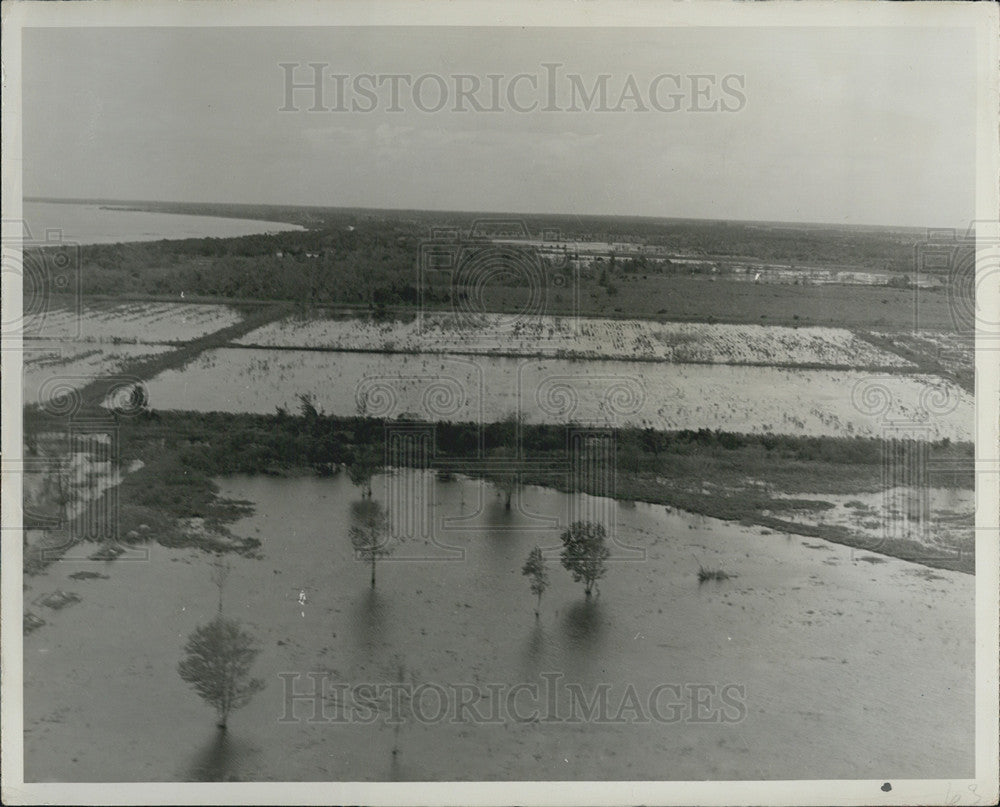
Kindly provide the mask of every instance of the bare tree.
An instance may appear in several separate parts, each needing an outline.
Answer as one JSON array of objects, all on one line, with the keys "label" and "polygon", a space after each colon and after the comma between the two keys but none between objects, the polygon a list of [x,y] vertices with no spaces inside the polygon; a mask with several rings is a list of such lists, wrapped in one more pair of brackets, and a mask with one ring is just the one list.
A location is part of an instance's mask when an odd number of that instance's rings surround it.
[{"label": "bare tree", "polygon": [[217,710],[219,728],[225,731],[230,712],[247,704],[255,693],[263,689],[265,685],[261,679],[249,677],[250,669],[259,651],[251,635],[242,630],[238,622],[219,615],[206,625],[200,626],[189,636],[184,648],[185,656],[178,665],[179,675],[210,705]]}]

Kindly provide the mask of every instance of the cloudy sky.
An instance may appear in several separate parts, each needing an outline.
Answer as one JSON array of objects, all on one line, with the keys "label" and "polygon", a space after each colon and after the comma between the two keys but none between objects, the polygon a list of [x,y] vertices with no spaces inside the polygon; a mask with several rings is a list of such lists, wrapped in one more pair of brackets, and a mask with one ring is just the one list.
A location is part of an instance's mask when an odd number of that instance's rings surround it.
[{"label": "cloudy sky", "polygon": [[[972,35],[959,29],[582,29],[578,28],[36,29],[24,31],[23,171],[26,196],[239,202],[518,212],[556,212],[960,227],[974,217],[975,80]],[[427,112],[438,104],[439,81],[424,79],[418,100],[402,82],[397,112],[389,110],[388,79],[379,86],[375,102],[351,90],[360,74],[441,75],[449,95],[443,110]],[[286,72],[281,63],[300,65],[292,75],[301,84],[313,77],[307,63],[323,63],[324,106],[338,103],[335,74],[344,75],[346,111],[311,111],[312,91],[297,90],[292,100],[299,111],[284,111]],[[570,93],[572,73],[587,91],[607,74],[608,111],[568,111],[588,104]],[[479,105],[500,111],[455,110],[455,75],[475,76]],[[618,102],[631,76],[639,99]],[[557,111],[546,110],[548,88],[555,87]],[[546,64],[560,64],[555,83],[547,82]],[[726,75],[742,96],[721,89]],[[507,95],[514,75],[523,74],[512,96]],[[652,100],[650,84],[663,75]]]}]

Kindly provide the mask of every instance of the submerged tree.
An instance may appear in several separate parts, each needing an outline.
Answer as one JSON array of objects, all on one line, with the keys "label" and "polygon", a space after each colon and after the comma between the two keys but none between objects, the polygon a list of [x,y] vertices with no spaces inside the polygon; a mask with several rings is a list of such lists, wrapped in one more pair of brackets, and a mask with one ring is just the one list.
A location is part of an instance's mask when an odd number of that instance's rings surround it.
[{"label": "submerged tree", "polygon": [[532,592],[537,598],[535,613],[536,620],[540,615],[540,605],[542,596],[548,585],[548,575],[541,549],[536,546],[529,554],[527,559],[522,568],[522,575],[530,577],[530,587]]},{"label": "submerged tree", "polygon": [[372,448],[365,448],[356,452],[354,459],[348,467],[348,475],[352,483],[362,489],[362,495],[370,498],[372,494],[371,479],[380,469],[382,464],[376,450]]},{"label": "submerged tree", "polygon": [[238,621],[218,615],[209,623],[199,627],[189,636],[184,648],[185,656],[178,665],[178,671],[182,679],[193,687],[198,694],[218,712],[218,728],[225,730],[230,712],[247,704],[255,693],[263,689],[265,685],[261,679],[250,677],[250,669],[259,651],[251,635],[241,629]]},{"label": "submerged tree", "polygon": [[510,510],[513,495],[519,487],[519,477],[513,466],[514,456],[512,451],[505,447],[499,447],[492,452],[492,456],[499,461],[498,466],[493,474],[496,487],[504,496],[506,510]]},{"label": "submerged tree", "polygon": [[563,566],[572,574],[574,581],[584,583],[586,597],[590,597],[596,581],[603,577],[607,571],[606,562],[611,553],[606,544],[606,531],[602,524],[589,521],[576,521],[561,536],[563,547],[560,558]]},{"label": "submerged tree", "polygon": [[505,496],[505,509],[510,510],[512,497],[520,486],[520,476],[516,467],[523,417],[520,413],[513,411],[507,413],[495,427],[498,445],[491,453],[493,457],[499,460],[498,467],[494,473],[494,477],[497,487]]},{"label": "submerged tree", "polygon": [[391,554],[391,547],[389,543],[389,523],[387,514],[381,504],[371,499],[353,502],[351,507],[353,523],[349,530],[352,545],[359,559],[371,564],[371,588],[374,589],[376,584],[376,561]]}]

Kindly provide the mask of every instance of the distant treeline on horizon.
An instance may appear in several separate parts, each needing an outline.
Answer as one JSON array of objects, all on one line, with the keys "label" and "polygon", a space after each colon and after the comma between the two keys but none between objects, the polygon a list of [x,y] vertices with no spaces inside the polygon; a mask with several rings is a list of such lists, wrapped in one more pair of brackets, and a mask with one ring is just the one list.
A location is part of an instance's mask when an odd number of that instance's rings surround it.
[{"label": "distant treeline on horizon", "polygon": [[223,202],[193,202],[25,196],[24,202],[99,205],[115,209],[280,221],[312,228],[322,228],[328,220],[349,217],[372,221],[396,221],[410,223],[426,223],[430,226],[470,225],[477,220],[514,220],[526,222],[532,235],[541,235],[546,228],[561,224],[566,234],[586,233],[594,240],[646,233],[653,235],[661,228],[677,225],[758,229],[770,232],[778,231],[805,232],[814,230],[850,233],[875,232],[920,237],[928,231],[926,227],[865,224],[698,218],[640,215],[500,212],[420,209]]}]

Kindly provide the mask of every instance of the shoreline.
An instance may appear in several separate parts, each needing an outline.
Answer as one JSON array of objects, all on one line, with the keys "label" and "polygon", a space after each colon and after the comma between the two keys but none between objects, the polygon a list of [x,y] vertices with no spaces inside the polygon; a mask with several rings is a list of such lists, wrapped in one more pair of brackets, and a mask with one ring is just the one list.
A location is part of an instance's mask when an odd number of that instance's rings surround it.
[{"label": "shoreline", "polygon": [[[838,524],[808,523],[794,515],[833,506],[825,497],[884,492],[879,464],[884,442],[876,438],[806,438],[702,432],[657,432],[663,445],[655,454],[633,447],[649,436],[641,429],[621,429],[613,489],[595,488],[595,479],[577,484],[567,476],[565,451],[543,447],[566,439],[558,426],[526,426],[526,461],[517,463],[520,483],[565,493],[584,493],[622,502],[644,502],[729,522],[753,525],[887,555],[929,567],[975,573],[974,540],[953,558],[927,558],[927,548],[915,541],[887,538],[876,539]],[[146,536],[168,546],[199,545],[207,551],[253,551],[255,547],[230,545],[227,525],[244,513],[244,504],[221,499],[215,480],[241,474],[291,478],[336,476],[357,453],[381,444],[385,422],[369,418],[305,417],[294,415],[244,415],[221,413],[152,412],[121,420],[121,463],[143,462],[135,472],[125,474],[117,488],[94,501],[115,497],[119,505],[118,536]],[[437,435],[433,459],[424,467],[441,475],[462,475],[496,484],[501,476],[486,465],[478,448],[461,450],[463,436],[472,424],[430,424]],[[308,440],[310,431],[325,433],[324,444],[307,458],[295,455],[297,441]],[[971,453],[971,443],[932,444],[933,455],[952,458]],[[945,489],[974,490],[974,481],[957,474],[939,485]],[[25,572],[48,565],[51,560],[26,556]],[[42,413],[33,413],[38,434],[51,419]],[[230,434],[231,447],[211,435]],[[259,442],[265,433],[272,436],[269,447]],[[775,449],[760,456],[761,447],[775,445]],[[496,431],[503,424],[493,424],[487,431]]]}]

